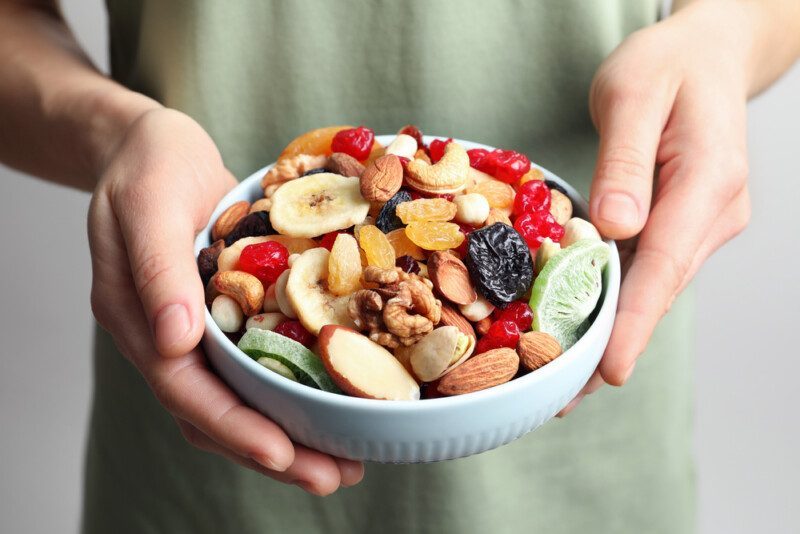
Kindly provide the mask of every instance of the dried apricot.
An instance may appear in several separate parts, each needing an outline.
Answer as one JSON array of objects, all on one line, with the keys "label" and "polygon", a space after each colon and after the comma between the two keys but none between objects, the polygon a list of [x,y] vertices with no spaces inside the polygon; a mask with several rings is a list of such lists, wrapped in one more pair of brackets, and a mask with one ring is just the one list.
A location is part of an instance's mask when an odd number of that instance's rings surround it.
[{"label": "dried apricot", "polygon": [[352,128],[351,126],[330,126],[311,130],[301,135],[292,140],[283,150],[278,159],[290,158],[301,154],[316,155],[329,155],[332,153],[331,144],[334,137],[339,131]]},{"label": "dried apricot", "polygon": [[533,180],[544,180],[544,174],[540,169],[532,167],[529,171],[522,176],[517,183],[518,188],[526,182]]},{"label": "dried apricot", "polygon": [[348,234],[339,234],[335,240],[328,259],[328,288],[334,295],[346,295],[361,289],[360,280],[362,272],[361,260],[358,243],[354,237]]},{"label": "dried apricot", "polygon": [[490,207],[499,208],[507,208],[513,205],[515,194],[514,188],[510,185],[496,180],[486,180],[476,184],[467,191],[467,193],[479,193],[487,199]]},{"label": "dried apricot", "polygon": [[396,213],[403,223],[407,224],[416,221],[448,221],[454,218],[457,210],[456,205],[448,200],[443,198],[422,198],[408,202],[404,202],[398,205],[396,209]]},{"label": "dried apricot", "polygon": [[366,254],[368,265],[380,267],[384,269],[393,269],[395,265],[395,255],[394,250],[386,235],[373,225],[365,225],[359,229],[358,236],[359,244]]},{"label": "dried apricot", "polygon": [[393,247],[395,252],[395,257],[399,258],[403,256],[410,256],[414,259],[419,260],[425,259],[425,254],[423,250],[409,239],[405,232],[404,228],[399,228],[388,233],[386,236]]},{"label": "dried apricot", "polygon": [[428,250],[444,250],[456,248],[464,241],[465,237],[457,224],[446,222],[415,221],[408,224],[405,230],[406,234],[410,240],[422,248]]}]

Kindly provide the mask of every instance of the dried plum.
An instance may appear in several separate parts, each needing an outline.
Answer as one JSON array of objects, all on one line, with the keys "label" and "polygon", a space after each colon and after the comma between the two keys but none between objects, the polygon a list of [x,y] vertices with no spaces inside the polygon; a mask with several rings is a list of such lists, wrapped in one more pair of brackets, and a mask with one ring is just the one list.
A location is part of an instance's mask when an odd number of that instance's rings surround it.
[{"label": "dried plum", "polygon": [[199,252],[197,260],[198,268],[204,286],[206,286],[211,278],[218,271],[217,262],[218,258],[225,245],[223,240],[218,240],[208,247],[204,248]]},{"label": "dried plum", "polygon": [[276,233],[270,222],[269,213],[265,211],[258,211],[248,215],[241,219],[230,233],[225,239],[225,245],[229,246],[241,238],[248,237],[270,235]]},{"label": "dried plum", "polygon": [[401,268],[404,272],[408,273],[417,274],[421,271],[418,263],[415,259],[408,255],[397,257],[395,262],[396,266]]},{"label": "dried plum", "polygon": [[384,204],[379,213],[376,220],[376,226],[384,233],[388,233],[391,231],[405,226],[396,213],[396,208],[400,203],[412,200],[411,196],[406,190],[400,190],[390,199]]},{"label": "dried plum", "polygon": [[511,227],[502,223],[497,223],[471,232],[468,236],[466,263],[471,279],[478,292],[497,307],[503,308],[511,302],[521,299],[529,290],[533,281],[533,268],[531,255],[528,246],[518,232]]}]

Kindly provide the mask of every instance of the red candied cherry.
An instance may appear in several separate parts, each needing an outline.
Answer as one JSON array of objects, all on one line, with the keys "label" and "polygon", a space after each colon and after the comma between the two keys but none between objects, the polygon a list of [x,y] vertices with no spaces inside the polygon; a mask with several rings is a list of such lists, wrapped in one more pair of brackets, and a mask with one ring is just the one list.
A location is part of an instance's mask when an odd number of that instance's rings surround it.
[{"label": "red candied cherry", "polygon": [[277,325],[274,330],[277,333],[287,337],[307,347],[313,344],[315,337],[305,329],[299,321],[295,320],[286,320]]},{"label": "red candied cherry", "polygon": [[325,248],[330,251],[331,251],[336,238],[340,234],[345,233],[349,233],[344,231],[334,231],[324,234],[320,241],[320,246]]},{"label": "red candied cherry", "polygon": [[531,328],[533,318],[531,308],[527,303],[520,301],[510,302],[504,309],[495,309],[492,315],[495,321],[513,321],[523,333]]},{"label": "red candied cherry", "polygon": [[491,175],[494,171],[489,159],[490,151],[480,148],[466,150],[470,161],[470,166],[480,171]]},{"label": "red candied cherry", "polygon": [[257,277],[263,283],[265,287],[275,282],[278,278],[288,267],[288,259],[289,253],[286,247],[279,243],[274,241],[266,241],[268,242],[259,243],[246,246],[242,251],[238,263],[238,269],[249,273]]},{"label": "red candied cherry", "polygon": [[533,253],[537,250],[545,238],[549,238],[555,242],[560,242],[564,234],[564,228],[557,223],[555,219],[549,211],[542,210],[537,212],[528,212],[523,214],[516,219],[514,223],[514,227],[525,240]]},{"label": "red candied cherry", "polygon": [[398,133],[398,135],[404,134],[413,137],[417,142],[418,148],[425,149],[426,147],[423,140],[423,135],[421,131],[417,126],[413,125],[405,125]]},{"label": "red candied cherry", "polygon": [[441,159],[444,154],[445,149],[446,145],[453,141],[452,137],[445,140],[435,139],[431,142],[429,146],[429,150],[431,162],[435,164],[437,162]]},{"label": "red candied cherry", "polygon": [[519,187],[515,197],[513,209],[514,214],[518,216],[528,212],[534,212],[544,210],[549,210],[551,202],[551,196],[549,187],[542,180],[530,180]]},{"label": "red candied cherry", "polygon": [[476,346],[475,353],[480,354],[493,349],[505,347],[513,349],[516,349],[520,336],[520,330],[516,323],[509,320],[503,320],[492,323],[487,332],[478,342]]},{"label": "red candied cherry", "polygon": [[508,150],[496,149],[487,156],[486,164],[491,166],[493,169],[492,175],[497,179],[503,182],[511,184],[515,183],[526,173],[530,170],[531,165],[530,161],[525,155],[512,150]]},{"label": "red candied cherry", "polygon": [[362,126],[355,128],[342,130],[336,133],[332,141],[331,148],[333,152],[342,152],[351,156],[360,161],[366,160],[370,154],[374,139],[374,133],[372,129]]}]

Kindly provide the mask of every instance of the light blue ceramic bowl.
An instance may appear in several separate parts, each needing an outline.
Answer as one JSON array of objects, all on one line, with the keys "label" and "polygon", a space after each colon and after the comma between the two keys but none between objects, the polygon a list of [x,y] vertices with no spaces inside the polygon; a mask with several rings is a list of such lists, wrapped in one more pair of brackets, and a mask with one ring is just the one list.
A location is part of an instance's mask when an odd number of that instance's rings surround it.
[{"label": "light blue ceramic bowl", "polygon": [[[600,309],[592,326],[576,344],[557,359],[538,370],[499,386],[466,395],[418,401],[384,401],[364,399],[328,393],[293,382],[261,366],[238,349],[215,324],[207,310],[202,345],[212,365],[228,385],[248,404],[278,423],[294,441],[338,457],[388,463],[410,463],[439,461],[477,454],[506,444],[537,428],[558,413],[583,387],[595,369],[606,347],[614,321],[620,282],[620,267],[617,247],[610,241],[611,250],[610,261],[603,274],[604,290],[599,303]],[[243,200],[253,201],[262,196],[259,184],[266,167],[252,175],[224,197],[210,219],[212,223],[231,203]],[[576,216],[587,217],[587,203],[573,188],[543,168],[546,177],[562,185],[573,201]],[[210,224],[195,240],[195,254],[209,244]],[[491,148],[466,141],[457,141],[467,148]],[[395,136],[380,136],[379,141],[387,145]]]}]

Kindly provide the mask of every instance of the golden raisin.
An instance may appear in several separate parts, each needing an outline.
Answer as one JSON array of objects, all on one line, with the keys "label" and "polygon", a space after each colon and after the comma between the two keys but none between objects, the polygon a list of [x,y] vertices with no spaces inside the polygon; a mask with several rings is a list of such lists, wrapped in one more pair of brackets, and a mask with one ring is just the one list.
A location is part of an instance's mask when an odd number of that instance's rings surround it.
[{"label": "golden raisin", "polygon": [[410,256],[416,260],[421,260],[425,259],[425,254],[423,250],[409,239],[405,232],[405,228],[400,228],[389,232],[385,235],[393,247],[395,252],[395,257]]},{"label": "golden raisin", "polygon": [[358,235],[359,245],[364,251],[369,265],[380,267],[386,269],[392,269],[395,265],[395,253],[393,248],[386,235],[373,225],[366,225],[360,228]]},{"label": "golden raisin", "polygon": [[458,225],[454,223],[442,222],[414,221],[408,224],[405,231],[410,240],[422,248],[428,250],[444,250],[456,248],[464,241],[465,235],[461,233]]},{"label": "golden raisin", "polygon": [[328,262],[328,288],[334,295],[346,295],[361,289],[360,281],[362,270],[360,251],[357,241],[352,235],[342,233],[337,236],[332,247]]},{"label": "golden raisin", "polygon": [[408,202],[404,202],[399,204],[396,209],[396,214],[404,224],[416,221],[448,221],[454,218],[456,213],[457,209],[455,204],[443,198],[431,198],[429,199],[419,199]]}]

